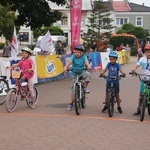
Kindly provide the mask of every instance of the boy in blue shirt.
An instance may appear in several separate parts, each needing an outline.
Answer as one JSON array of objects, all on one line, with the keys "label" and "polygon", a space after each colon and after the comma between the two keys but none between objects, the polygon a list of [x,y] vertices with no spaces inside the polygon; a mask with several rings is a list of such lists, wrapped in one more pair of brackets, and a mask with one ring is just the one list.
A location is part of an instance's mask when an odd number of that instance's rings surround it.
[{"label": "boy in blue shirt", "polygon": [[[79,45],[76,45],[74,49],[75,51],[75,53],[71,56],[71,60],[65,65],[64,70],[65,71],[67,71],[68,67],[72,64],[72,70],[73,68],[72,75],[72,83],[74,83],[76,79],[76,73],[74,72],[77,72],[83,75],[82,76],[82,77],[85,82],[84,81],[85,92],[88,93],[89,93],[89,90],[85,88],[87,87],[89,83],[91,78],[91,74],[87,71],[84,70],[86,65],[86,69],[89,70],[91,69],[90,65],[87,59],[87,56],[83,53],[85,52],[84,48],[81,44],[77,44]],[[74,90],[73,92],[73,85],[72,88],[72,92],[69,105],[68,104],[67,110],[72,110],[73,104],[73,100],[74,100],[73,96],[74,92],[73,94]]]},{"label": "boy in blue shirt", "polygon": [[[107,65],[106,67],[100,75],[101,76],[103,76],[106,71],[108,70],[108,76],[117,77],[118,77],[119,74],[119,70],[124,76],[125,78],[125,74],[122,70],[121,67],[121,65],[116,62],[118,57],[118,55],[115,51],[111,51],[109,54],[109,57],[110,61]],[[120,104],[120,98],[119,93],[120,89],[119,88],[119,79],[115,79],[117,80],[114,80],[114,84],[116,96],[117,104],[118,107],[117,108],[120,114],[122,113],[122,110]],[[103,109],[102,108],[102,112],[105,112],[108,108],[107,104],[108,98],[108,88],[110,87],[110,83],[112,81],[109,79],[107,79],[106,84],[106,92],[105,101],[105,105]]]}]

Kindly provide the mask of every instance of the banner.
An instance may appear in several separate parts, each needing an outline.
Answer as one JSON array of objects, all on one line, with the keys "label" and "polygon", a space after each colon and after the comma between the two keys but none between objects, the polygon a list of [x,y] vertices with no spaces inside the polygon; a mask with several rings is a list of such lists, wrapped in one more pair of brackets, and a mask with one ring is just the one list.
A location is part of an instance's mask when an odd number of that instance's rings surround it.
[{"label": "banner", "polygon": [[18,42],[16,34],[16,29],[14,26],[13,39],[12,37],[11,50],[11,56],[13,59],[17,59],[16,58],[18,54]]},{"label": "banner", "polygon": [[47,32],[41,40],[40,45],[41,51],[43,55],[46,55],[52,53],[54,50],[54,48],[51,36],[49,31],[47,31]]},{"label": "banner", "polygon": [[72,53],[74,53],[74,49],[75,45],[79,44],[80,42],[80,31],[81,25],[82,9],[82,0],[72,0],[71,3],[70,13],[71,17],[71,49]]}]

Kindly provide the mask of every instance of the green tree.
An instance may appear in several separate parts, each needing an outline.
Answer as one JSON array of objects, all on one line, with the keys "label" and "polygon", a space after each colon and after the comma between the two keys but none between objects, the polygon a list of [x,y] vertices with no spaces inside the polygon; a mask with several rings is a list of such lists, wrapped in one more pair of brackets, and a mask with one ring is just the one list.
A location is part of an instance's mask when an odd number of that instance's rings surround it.
[{"label": "green tree", "polygon": [[54,2],[58,5],[64,5],[66,2],[66,0],[20,0],[1,0],[0,3],[1,5],[5,6],[5,7],[9,5],[10,6],[10,10],[14,12],[18,12],[18,16],[16,21],[15,19],[15,23],[17,26],[26,25],[27,27],[30,26],[32,30],[33,29],[39,28],[43,26],[49,26],[58,20],[62,17],[62,13],[61,13],[57,11],[51,10],[50,6],[48,5],[48,1]]},{"label": "green tree", "polygon": [[[98,50],[100,50],[100,47],[102,43],[102,40],[104,38],[106,39],[110,37],[111,33],[111,29],[114,27],[111,25],[112,20],[113,21],[110,17],[110,12],[106,6],[105,8],[105,4],[106,3],[101,0],[96,0],[98,1],[94,1],[93,5],[91,0],[91,4],[92,8],[90,17],[88,17],[89,21],[89,25],[87,25],[88,29],[88,30],[87,34],[86,32],[83,39],[87,41],[89,43],[93,43],[91,42],[96,41],[98,46]],[[104,30],[107,32],[102,32],[102,30]],[[104,43],[103,41],[103,44],[107,44],[108,43]]]},{"label": "green tree", "polygon": [[135,35],[139,40],[140,41],[146,41],[147,37],[149,36],[149,32],[143,28],[141,27],[137,27],[131,24],[132,23],[126,23],[128,24],[124,24],[121,29],[117,31],[117,34],[126,33]]},{"label": "green tree", "polygon": [[33,31],[34,37],[35,38],[37,38],[41,35],[47,34],[45,33],[49,30],[51,35],[63,35],[63,29],[62,31],[59,27],[55,26],[51,26],[49,27],[45,27],[41,29],[36,29]]},{"label": "green tree", "polygon": [[11,40],[13,35],[14,23],[14,22],[17,18],[14,13],[10,11],[10,7],[4,7],[0,5],[0,34],[2,34],[7,38],[5,39]]}]

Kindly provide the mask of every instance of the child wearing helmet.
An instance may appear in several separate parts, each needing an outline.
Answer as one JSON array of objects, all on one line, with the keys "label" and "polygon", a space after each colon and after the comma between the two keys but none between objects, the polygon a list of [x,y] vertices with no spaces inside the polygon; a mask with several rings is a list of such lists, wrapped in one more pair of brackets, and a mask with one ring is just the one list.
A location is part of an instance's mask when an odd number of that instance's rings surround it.
[{"label": "child wearing helmet", "polygon": [[[118,56],[117,52],[113,51],[112,50],[109,54],[109,58],[110,62],[109,61],[105,68],[100,75],[101,76],[103,76],[106,71],[108,71],[108,76],[114,76],[118,77],[119,71],[125,76],[125,73],[122,71],[121,66],[120,64],[116,62],[118,57]],[[114,86],[116,95],[115,95],[117,102],[117,106],[118,106],[117,108],[120,114],[122,113],[122,109],[120,105],[120,101],[119,90],[120,92],[119,84],[120,86],[119,81],[119,79],[116,79],[114,82]],[[105,112],[108,108],[107,104],[108,96],[108,89],[110,86],[110,81],[108,78],[106,81],[106,90],[105,101],[105,105],[103,109],[102,108],[102,112]]]},{"label": "child wearing helmet", "polygon": [[[77,44],[79,45],[76,45],[74,49],[75,51],[75,53],[71,56],[71,60],[65,65],[64,70],[65,71],[67,71],[68,67],[72,64],[72,70],[73,68],[72,77],[72,83],[74,83],[76,78],[76,73],[74,72],[79,72],[77,73],[82,74],[82,77],[84,81],[85,92],[88,93],[90,92],[88,91],[90,90],[86,89],[89,83],[91,78],[91,74],[87,71],[84,70],[86,65],[87,70],[88,70],[92,69],[91,68],[87,59],[87,56],[83,53],[85,52],[84,48],[81,44]],[[73,104],[73,92],[74,92],[72,89],[71,99],[70,97],[70,102],[67,107],[67,110],[72,110]],[[73,85],[72,88],[73,90]]]},{"label": "child wearing helmet", "polygon": [[35,65],[32,59],[30,59],[31,53],[32,55],[32,50],[30,48],[26,47],[25,47],[21,49],[22,51],[23,56],[19,63],[15,64],[11,66],[6,67],[11,69],[13,69],[17,67],[21,67],[20,68],[23,74],[23,77],[28,80],[28,84],[30,93],[32,98],[33,104],[31,107],[33,109],[35,108],[34,101],[34,88],[33,90],[34,81],[33,77],[34,73],[34,67]]},{"label": "child wearing helmet", "polygon": [[[133,73],[140,67],[142,67],[142,74],[149,75],[150,75],[150,44],[146,44],[144,48],[145,52],[145,56],[141,57],[137,63],[135,67],[132,71]],[[137,112],[134,113],[133,116],[140,115],[140,106],[141,104],[140,99],[140,95],[139,93],[139,98],[138,103]],[[145,83],[141,82],[140,89],[140,93],[143,92],[143,88],[144,84]]]}]

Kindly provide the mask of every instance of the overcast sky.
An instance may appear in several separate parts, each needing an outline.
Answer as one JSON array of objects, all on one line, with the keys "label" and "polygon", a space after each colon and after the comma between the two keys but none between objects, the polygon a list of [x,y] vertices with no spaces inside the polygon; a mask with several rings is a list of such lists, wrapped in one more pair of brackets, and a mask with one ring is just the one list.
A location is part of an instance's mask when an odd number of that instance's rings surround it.
[{"label": "overcast sky", "polygon": [[144,5],[150,7],[150,0],[129,0],[130,2],[142,5],[144,2]]}]

